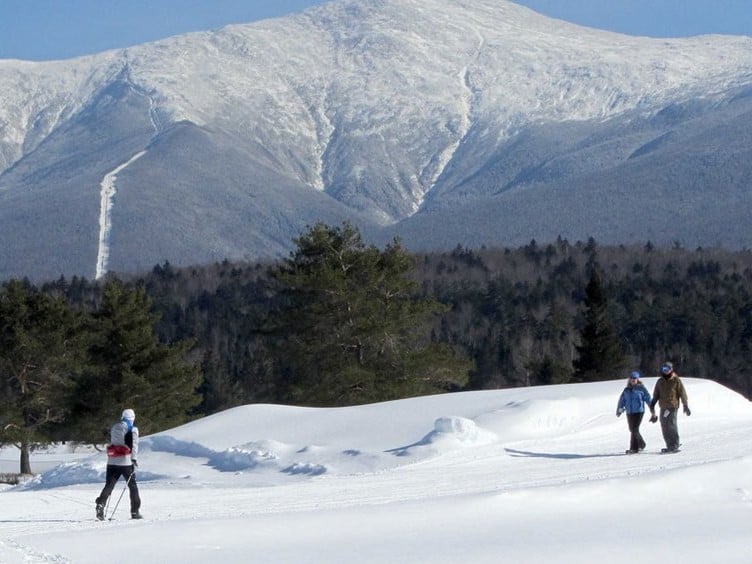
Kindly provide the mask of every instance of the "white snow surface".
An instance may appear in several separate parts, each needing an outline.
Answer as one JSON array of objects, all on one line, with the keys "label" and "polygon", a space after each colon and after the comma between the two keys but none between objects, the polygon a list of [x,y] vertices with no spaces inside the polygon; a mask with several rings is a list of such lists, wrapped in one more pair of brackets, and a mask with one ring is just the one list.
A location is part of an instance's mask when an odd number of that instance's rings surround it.
[{"label": "white snow surface", "polygon": [[[343,130],[354,136],[383,138],[409,158],[412,172],[391,171],[395,178],[413,175],[408,189],[415,211],[473,125],[480,123],[489,144],[498,143],[529,122],[599,119],[637,108],[655,112],[663,104],[719,93],[752,82],[752,38],[741,36],[704,36],[680,39],[639,38],[581,27],[547,17],[505,0],[336,0],[295,15],[178,36],[147,44],[64,61],[37,63],[0,59],[0,172],[34,149],[50,132],[76,114],[93,96],[118,77],[126,76],[131,86],[151,99],[151,119],[161,128],[181,120],[226,131],[244,140],[261,143],[294,177],[318,190],[326,189],[333,173],[323,165],[333,134]],[[349,161],[351,179],[369,162],[367,154]],[[296,147],[295,159],[289,156],[289,147]]]},{"label": "white snow surface", "polygon": [[[713,381],[684,378],[693,413],[679,418],[682,452],[662,456],[660,426],[644,421],[642,430],[649,447],[640,455],[624,455],[629,442],[626,420],[615,416],[616,403],[625,381],[457,393],[345,408],[318,409],[272,405],[246,405],[143,438],[138,471],[145,520],[129,521],[127,493],[113,521],[96,522],[93,503],[104,482],[105,454],[59,447],[34,454],[33,463],[41,474],[25,485],[0,489],[0,561],[4,563],[131,563],[278,562],[365,563],[632,562],[749,563],[752,504],[752,403]],[[17,451],[0,450],[0,471],[17,468]],[[645,379],[651,392],[655,378]]]}]

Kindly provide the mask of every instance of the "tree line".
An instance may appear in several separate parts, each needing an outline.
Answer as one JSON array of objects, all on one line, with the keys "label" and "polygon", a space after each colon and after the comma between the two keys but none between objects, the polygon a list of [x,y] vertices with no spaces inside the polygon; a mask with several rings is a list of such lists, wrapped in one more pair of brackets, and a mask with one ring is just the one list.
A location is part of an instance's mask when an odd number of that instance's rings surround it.
[{"label": "tree line", "polygon": [[[23,281],[8,281],[0,295],[0,393],[0,441],[17,440],[24,426],[32,444],[50,438],[102,439],[103,427],[126,402],[143,414],[144,433],[246,403],[285,403],[316,406],[349,405],[430,393],[615,379],[635,370],[653,376],[664,359],[673,361],[681,375],[712,379],[752,398],[752,253],[744,250],[657,248],[652,245],[600,247],[594,240],[572,243],[562,238],[548,245],[529,244],[518,248],[456,248],[449,253],[408,253],[396,240],[382,250],[366,244],[349,223],[335,228],[318,223],[301,236],[287,260],[267,262],[225,262],[177,269],[167,262],[140,276],[112,276],[104,283],[73,277],[35,286]],[[23,379],[44,373],[50,389],[25,406],[18,399]],[[25,337],[11,326],[33,333]]]}]

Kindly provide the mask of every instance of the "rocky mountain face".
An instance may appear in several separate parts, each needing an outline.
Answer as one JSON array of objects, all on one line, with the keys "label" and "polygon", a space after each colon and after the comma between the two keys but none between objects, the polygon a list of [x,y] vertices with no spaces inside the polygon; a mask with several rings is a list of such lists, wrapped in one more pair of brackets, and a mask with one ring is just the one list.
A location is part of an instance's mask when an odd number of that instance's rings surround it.
[{"label": "rocky mountain face", "polygon": [[566,24],[502,0],[336,0],[294,16],[173,37],[162,41],[70,60],[40,63],[0,60],[0,279],[16,276],[45,279],[76,275],[94,278],[111,271],[141,271],[168,260],[177,266],[219,260],[285,256],[307,224],[353,221],[373,243],[382,244],[397,235],[414,250],[549,242],[560,236],[575,241],[594,237],[599,243],[645,243],[742,248],[752,245],[752,37],[711,36],[667,40],[630,37]]}]

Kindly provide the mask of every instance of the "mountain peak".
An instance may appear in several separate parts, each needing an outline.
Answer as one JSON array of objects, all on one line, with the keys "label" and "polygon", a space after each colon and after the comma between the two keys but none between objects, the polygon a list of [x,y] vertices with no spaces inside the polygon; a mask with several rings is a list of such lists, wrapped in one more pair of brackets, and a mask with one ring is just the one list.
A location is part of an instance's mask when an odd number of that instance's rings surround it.
[{"label": "mountain peak", "polygon": [[[424,211],[446,208],[478,199],[477,179],[496,168],[502,150],[529,131],[566,124],[581,128],[616,120],[648,119],[666,107],[701,100],[718,101],[752,83],[752,38],[718,36],[671,40],[638,38],[590,29],[548,18],[513,3],[494,0],[336,0],[292,16],[172,37],[164,40],[87,57],[49,63],[0,61],[0,195],[45,188],[64,200],[63,188],[48,185],[49,171],[70,166],[72,149],[86,161],[98,207],[103,178],[144,150],[147,154],[119,172],[119,183],[145,182],[145,175],[158,175],[161,182],[187,186],[191,180],[149,158],[150,147],[165,147],[168,132],[187,124],[204,132],[191,142],[234,147],[250,167],[207,182],[249,197],[259,170],[304,193],[312,209],[329,208],[334,217],[356,217],[375,229],[391,227]],[[263,239],[275,255],[301,227],[301,213],[294,206],[264,212]],[[555,152],[546,149],[539,162],[509,163],[494,189],[485,180],[479,193],[488,194],[527,184],[531,170],[551,160]],[[65,136],[107,119],[108,143],[90,147],[63,142]],[[237,255],[225,235],[217,234],[210,256]],[[623,159],[643,145],[641,140],[608,155],[607,159]],[[101,233],[101,220],[75,229]],[[604,168],[591,158],[588,170]],[[167,249],[151,257],[170,258]],[[117,220],[112,219],[113,238],[118,232]],[[124,129],[110,126],[122,118]],[[127,216],[139,217],[135,207]],[[280,188],[274,199],[284,198]],[[174,154],[166,149],[163,160]]]}]

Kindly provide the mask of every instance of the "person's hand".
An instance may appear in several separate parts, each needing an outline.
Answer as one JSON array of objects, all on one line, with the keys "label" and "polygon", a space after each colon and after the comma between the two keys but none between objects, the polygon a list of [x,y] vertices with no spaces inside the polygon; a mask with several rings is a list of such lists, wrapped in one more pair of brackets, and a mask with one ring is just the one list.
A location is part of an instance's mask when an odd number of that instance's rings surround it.
[{"label": "person's hand", "polygon": [[650,422],[652,423],[656,423],[658,420],[658,416],[654,413],[653,412],[650,418]]},{"label": "person's hand", "polygon": [[137,460],[133,459],[132,462],[132,464],[134,469],[138,467],[138,465]]},{"label": "person's hand", "polygon": [[685,415],[690,416],[691,414],[690,407],[689,409],[688,405],[684,405],[684,409],[683,410]]},{"label": "person's hand", "polygon": [[623,412],[619,409],[617,409],[616,412],[616,416],[619,417],[622,413]]}]

